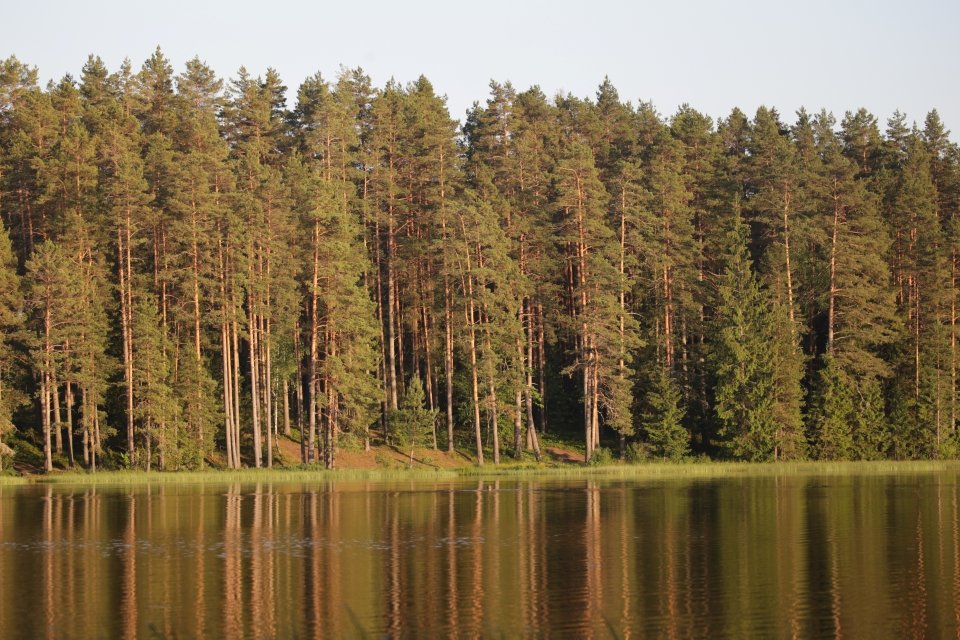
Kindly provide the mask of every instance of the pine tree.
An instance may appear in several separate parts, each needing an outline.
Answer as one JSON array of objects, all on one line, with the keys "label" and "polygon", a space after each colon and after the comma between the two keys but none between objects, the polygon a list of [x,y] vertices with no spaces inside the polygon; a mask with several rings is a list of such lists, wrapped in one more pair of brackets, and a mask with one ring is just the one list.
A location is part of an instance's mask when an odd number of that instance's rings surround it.
[{"label": "pine tree", "polygon": [[19,61],[15,55],[0,61],[0,208],[4,211],[11,234],[19,237],[16,248],[32,251],[32,230],[33,226],[32,203],[33,197],[32,192],[36,190],[35,159],[44,147],[44,122],[49,123],[52,118],[49,96],[37,88],[37,70]]},{"label": "pine tree", "polygon": [[771,275],[783,280],[782,288],[790,322],[797,322],[794,266],[796,248],[805,246],[804,194],[802,190],[799,163],[796,149],[788,137],[788,131],[780,121],[775,111],[761,107],[756,114],[750,140],[750,199],[747,205],[755,211],[756,221],[764,236],[764,250]]},{"label": "pine tree", "polygon": [[318,311],[323,329],[323,359],[317,372],[326,396],[323,401],[327,419],[324,429],[324,461],[327,468],[334,468],[338,434],[343,430],[368,439],[368,427],[375,421],[380,392],[376,374],[379,363],[379,332],[376,327],[375,306],[362,279],[369,268],[360,243],[361,231],[356,220],[339,203],[338,194],[321,182],[314,217],[321,234],[317,248],[319,264],[323,266],[316,282],[318,296],[322,303]]},{"label": "pine tree", "polygon": [[[385,407],[387,415],[398,407],[398,371],[403,362],[397,351],[403,342],[398,340],[400,319],[398,311],[398,234],[403,206],[403,197],[400,171],[403,155],[404,117],[404,96],[401,88],[392,81],[373,100],[371,108],[372,132],[368,143],[371,151],[370,186],[376,206],[372,249],[377,270],[376,299],[379,305],[378,316],[381,322],[384,348],[383,384],[385,391]],[[387,422],[385,436],[389,438],[389,424]]]},{"label": "pine tree", "polygon": [[937,213],[935,188],[931,180],[929,154],[913,134],[908,141],[903,164],[891,189],[889,214],[895,237],[893,248],[896,281],[899,291],[897,298],[905,328],[894,361],[897,379],[893,383],[896,418],[892,424],[898,444],[894,455],[917,457],[933,455],[942,443],[948,421],[950,404],[950,322],[949,281],[950,273],[942,230]]},{"label": "pine tree", "polygon": [[517,264],[509,255],[509,240],[498,224],[496,213],[473,192],[467,192],[454,212],[459,228],[456,238],[459,246],[449,260],[458,270],[460,305],[466,322],[463,329],[464,349],[468,355],[474,435],[479,465],[484,463],[481,418],[481,408],[485,409],[494,464],[500,464],[500,419],[505,397],[515,399],[511,393],[520,387],[522,377],[517,346],[522,334],[517,313],[520,302],[518,286],[519,275]]},{"label": "pine tree", "polygon": [[37,247],[26,266],[25,286],[27,293],[27,305],[31,315],[30,324],[33,331],[30,347],[34,370],[39,380],[39,398],[45,471],[53,470],[53,436],[60,440],[58,374],[63,369],[63,355],[69,335],[69,324],[78,309],[78,300],[73,294],[71,266],[68,258],[60,247],[52,241],[46,241]]},{"label": "pine tree", "polygon": [[[176,468],[215,462],[214,448],[224,448],[228,467],[272,465],[280,435],[300,426],[302,461],[333,465],[343,442],[373,439],[378,412],[385,442],[407,386],[419,381],[426,410],[445,413],[431,444],[452,450],[459,427],[475,441],[478,461],[538,449],[538,431],[583,428],[589,457],[604,436],[644,439],[662,457],[680,457],[690,449],[756,460],[816,457],[865,459],[953,455],[960,416],[960,350],[957,345],[960,284],[960,151],[935,110],[913,129],[898,111],[882,133],[866,109],[846,113],[839,127],[831,114],[800,111],[789,128],[773,109],[760,108],[751,122],[738,108],[716,123],[685,104],[665,120],[650,103],[625,104],[608,78],[589,99],[563,95],[550,102],[536,86],[524,92],[495,81],[459,131],[443,98],[425,77],[376,89],[362,69],[342,69],[334,83],[317,74],[304,82],[290,112],[278,73],[240,73],[226,91],[212,70],[196,58],[178,75],[158,48],[135,73],[126,60],[112,73],[98,56],[88,56],[80,74],[38,88],[36,70],[12,57],[0,62],[0,204],[14,257],[0,259],[0,340],[0,435],[6,443],[14,419],[24,436],[46,442],[44,465],[102,466],[111,446],[126,450],[129,463]],[[26,332],[17,338],[16,290],[16,271],[24,272]],[[19,406],[33,393],[40,403],[36,426]]]},{"label": "pine tree", "polygon": [[184,73],[176,77],[177,98],[172,104],[177,124],[173,149],[179,160],[171,178],[169,227],[170,231],[168,260],[170,264],[173,332],[177,342],[174,348],[177,358],[173,368],[175,393],[182,403],[186,434],[182,440],[181,460],[198,467],[212,450],[217,423],[223,419],[223,410],[216,398],[216,384],[208,366],[210,355],[218,353],[213,340],[207,336],[207,329],[217,324],[210,319],[216,315],[217,279],[215,258],[216,220],[223,215],[224,178],[227,173],[227,147],[220,138],[216,117],[222,83],[209,68],[197,59],[188,61]]},{"label": "pine tree", "polygon": [[[661,124],[653,139],[653,144],[642,170],[645,181],[634,188],[643,188],[636,194],[632,220],[635,227],[631,249],[637,265],[634,311],[643,317],[647,347],[641,359],[653,367],[666,369],[668,378],[681,389],[683,414],[686,415],[690,400],[691,353],[686,349],[697,326],[703,319],[702,310],[694,302],[704,272],[697,264],[697,244],[693,225],[692,194],[685,170],[686,150],[682,142],[676,138]],[[645,396],[663,394],[656,377],[649,377],[639,390],[643,402],[648,405],[659,400]]]},{"label": "pine tree", "polygon": [[44,189],[43,173],[57,135],[57,114],[54,110],[51,93],[33,88],[14,92],[18,97],[2,115],[2,126],[0,130],[0,203],[3,207],[20,264],[23,265],[32,253],[35,244],[41,242],[46,233],[47,207],[39,202]]},{"label": "pine tree", "polygon": [[626,358],[621,340],[620,322],[628,322],[632,334],[635,321],[621,312],[618,296],[619,286],[619,245],[604,213],[609,197],[598,176],[590,150],[581,144],[574,142],[557,168],[558,205],[562,216],[560,238],[567,254],[567,295],[569,310],[568,329],[572,335],[576,351],[576,361],[567,371],[580,370],[582,377],[582,392],[587,462],[600,443],[600,414],[614,417],[621,423],[631,424],[629,405],[617,404],[626,400],[625,394],[616,389],[626,382],[620,363]]},{"label": "pine tree", "polygon": [[[828,250],[826,258],[826,302],[827,320],[826,355],[833,370],[821,374],[823,384],[847,384],[861,396],[878,381],[888,377],[891,371],[883,359],[883,349],[895,340],[899,332],[899,324],[895,311],[895,293],[890,281],[889,268],[885,260],[890,244],[887,228],[880,216],[876,200],[866,189],[865,181],[857,177],[858,170],[855,162],[842,156],[840,146],[831,133],[823,132],[820,141],[820,174],[817,192]],[[860,455],[873,447],[860,444],[866,434],[856,433],[853,445],[833,445],[826,454],[821,447],[820,455],[839,456]],[[843,418],[853,424],[862,419],[856,414],[857,404],[851,404],[851,415]],[[851,132],[844,137],[862,140],[866,134]],[[861,150],[857,152],[861,160],[874,152]],[[826,397],[833,393],[824,389],[819,395]],[[815,420],[811,428],[818,428]],[[814,435],[814,442],[822,439]]]},{"label": "pine tree", "polygon": [[[70,211],[59,245],[67,262],[67,268],[72,277],[70,292],[72,313],[64,319],[63,332],[64,338],[61,369],[53,383],[63,382],[68,452],[71,465],[75,464],[74,442],[75,438],[75,410],[79,409],[84,464],[92,469],[96,468],[96,459],[106,438],[112,434],[112,429],[99,427],[100,407],[104,402],[109,379],[114,371],[113,361],[107,354],[109,331],[108,313],[112,308],[105,257],[97,250],[93,232],[79,213]],[[57,407],[55,417],[60,413]]]},{"label": "pine tree", "polygon": [[[534,413],[534,399],[540,394],[534,386],[534,379],[537,309],[542,307],[541,297],[533,288],[537,257],[544,253],[551,224],[547,205],[542,134],[531,127],[544,123],[526,120],[522,101],[511,86],[491,82],[491,95],[484,108],[474,107],[464,128],[468,139],[468,160],[466,170],[470,181],[478,196],[491,204],[508,239],[510,262],[518,268],[511,281],[505,284],[519,301],[515,313],[520,324],[509,365],[519,378],[503,392],[513,397],[513,448],[518,457],[522,449],[532,449],[536,457],[540,455]],[[528,106],[547,106],[536,101]]]},{"label": "pine tree", "polygon": [[134,284],[142,265],[142,253],[138,248],[142,245],[148,212],[147,206],[151,201],[140,152],[140,142],[137,134],[138,122],[115,104],[108,114],[99,148],[99,160],[101,175],[98,181],[99,198],[103,205],[103,210],[111,222],[109,226],[115,253],[116,280],[119,303],[122,363],[125,392],[126,442],[128,462],[133,465],[136,450],[135,439],[133,347],[134,342],[133,321]]},{"label": "pine tree", "polygon": [[[326,403],[321,397],[321,387],[325,382],[323,363],[325,359],[336,359],[337,329],[324,335],[322,329],[324,322],[323,295],[333,284],[323,285],[329,278],[325,262],[332,257],[342,262],[344,257],[335,255],[325,239],[332,231],[336,249],[356,251],[358,238],[353,235],[351,218],[355,219],[356,203],[352,169],[356,162],[359,139],[356,108],[349,77],[343,73],[334,89],[318,73],[301,85],[293,115],[300,137],[299,146],[305,158],[299,179],[295,169],[290,182],[295,185],[294,202],[300,216],[300,226],[311,239],[309,255],[302,260],[304,267],[301,279],[306,283],[308,318],[308,411],[309,433],[306,446],[300,447],[304,462],[313,461],[320,406]],[[364,256],[354,256],[355,261],[348,268],[355,271],[352,277],[366,279],[372,269]],[[376,356],[368,355],[366,365],[372,368],[360,374],[358,380],[368,384],[370,375],[378,370]],[[371,329],[362,324],[376,317],[361,309],[347,308],[347,313],[361,311],[357,319],[363,332]],[[363,432],[365,442],[369,445],[369,421],[354,426],[358,433]],[[360,293],[349,288],[357,286],[356,280],[342,284],[348,288],[340,292],[356,298]],[[336,416],[327,422],[324,432],[337,425]],[[369,336],[359,335],[358,340],[370,340]],[[340,311],[339,304],[329,308]],[[374,339],[380,334],[374,329]]]},{"label": "pine tree", "polygon": [[[0,113],[5,119],[25,94],[35,88],[37,84],[37,69],[22,62],[13,55],[0,61]],[[3,121],[4,128],[8,122]]]},{"label": "pine tree", "polygon": [[272,367],[274,327],[283,313],[283,305],[292,301],[281,293],[294,290],[295,266],[285,248],[289,246],[292,229],[289,191],[282,174],[282,152],[286,142],[285,132],[288,120],[285,110],[285,88],[274,70],[268,69],[263,78],[252,78],[241,68],[239,76],[233,83],[228,115],[237,182],[236,205],[247,229],[258,229],[262,232],[246,235],[246,309],[249,376],[254,467],[272,466],[274,451],[271,423],[274,389]]},{"label": "pine tree", "polygon": [[657,342],[659,360],[670,370],[678,365],[677,351],[683,333],[679,330],[684,316],[692,311],[692,282],[696,281],[694,262],[694,237],[690,205],[691,195],[684,172],[683,145],[664,130],[658,139],[647,173],[649,198],[640,227],[642,250],[648,262],[647,272],[654,296],[659,338]]},{"label": "pine tree", "polygon": [[[690,196],[689,205],[693,230],[692,265],[696,270],[695,279],[691,270],[682,278],[683,286],[690,291],[692,307],[681,316],[680,363],[679,380],[684,396],[686,426],[690,430],[692,443],[701,451],[708,451],[713,433],[713,419],[708,392],[710,374],[707,361],[710,306],[708,292],[714,275],[720,272],[726,223],[726,210],[732,188],[727,173],[725,159],[721,154],[720,139],[714,130],[712,119],[684,104],[670,119],[669,127],[674,138],[681,142],[687,186]],[[655,123],[646,116],[647,129]]]},{"label": "pine tree", "polygon": [[[621,354],[618,365],[618,377],[612,392],[621,396],[612,404],[619,407],[631,406],[636,391],[633,378],[634,368],[628,366],[628,362],[635,361],[643,344],[638,321],[631,324],[632,331],[628,333],[627,318],[639,315],[643,296],[637,296],[632,283],[639,279],[643,259],[639,229],[642,224],[647,194],[643,184],[644,174],[641,164],[636,161],[623,161],[618,168],[619,173],[614,183],[614,208],[617,218],[614,222],[619,242],[618,277],[618,312]],[[619,437],[620,458],[624,458],[627,437],[634,435],[634,425],[629,412],[616,412],[608,419]]]}]

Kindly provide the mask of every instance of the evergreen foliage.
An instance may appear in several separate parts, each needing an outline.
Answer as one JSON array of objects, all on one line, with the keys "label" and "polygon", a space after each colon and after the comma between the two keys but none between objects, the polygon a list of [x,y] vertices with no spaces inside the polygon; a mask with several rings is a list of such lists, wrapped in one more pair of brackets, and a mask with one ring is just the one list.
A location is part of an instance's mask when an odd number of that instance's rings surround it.
[{"label": "evergreen foliage", "polygon": [[425,408],[425,397],[422,385],[418,377],[413,377],[407,387],[399,408],[392,415],[394,434],[400,445],[410,450],[410,460],[412,465],[414,450],[418,445],[422,447],[433,434],[437,411]]},{"label": "evergreen foliage", "polygon": [[80,75],[37,87],[37,70],[12,57],[0,62],[0,457],[13,440],[44,452],[44,467],[126,465],[142,468],[257,467],[291,462],[280,442],[298,440],[300,463],[334,467],[343,441],[468,447],[480,462],[500,462],[501,450],[540,457],[540,433],[582,436],[587,459],[616,446],[673,460],[695,453],[750,460],[910,458],[955,455],[959,416],[958,285],[960,281],[960,151],[935,110],[911,129],[905,114],[893,113],[884,132],[866,109],[835,116],[800,110],[793,125],[765,106],[751,118],[738,109],[716,121],[686,105],[666,119],[650,103],[630,104],[606,78],[593,98],[557,97],[495,81],[461,126],[451,118],[444,98],[425,77],[375,87],[362,69],[342,69],[335,79],[313,74],[291,95],[274,69],[256,77],[242,68],[227,83],[197,58],[178,73],[158,48],[137,70],[127,62],[112,72],[97,56],[88,57]]},{"label": "evergreen foliage", "polygon": [[689,451],[689,432],[684,428],[683,421],[685,409],[682,403],[682,396],[678,387],[664,367],[660,367],[646,397],[647,409],[643,415],[643,429],[652,450],[653,455],[659,458],[674,461],[682,459]]},{"label": "evergreen foliage", "polygon": [[718,284],[718,298],[713,356],[717,382],[715,393],[715,409],[722,446],[727,455],[734,458],[760,461],[774,459],[777,442],[776,390],[773,366],[773,336],[770,307],[753,267],[748,251],[748,226],[742,222],[737,203],[734,208],[734,224],[730,234],[725,267]]}]

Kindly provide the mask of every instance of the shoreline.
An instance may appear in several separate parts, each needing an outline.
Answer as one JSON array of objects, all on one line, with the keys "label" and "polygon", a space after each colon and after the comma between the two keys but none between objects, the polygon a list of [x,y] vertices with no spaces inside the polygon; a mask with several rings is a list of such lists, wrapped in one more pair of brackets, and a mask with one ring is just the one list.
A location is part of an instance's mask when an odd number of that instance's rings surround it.
[{"label": "shoreline", "polygon": [[884,475],[910,475],[949,472],[960,473],[960,460],[930,461],[769,462],[765,463],[733,462],[662,462],[589,466],[572,464],[556,465],[534,465],[522,463],[446,468],[421,468],[404,469],[388,468],[366,469],[347,468],[330,470],[320,468],[284,467],[269,469],[246,468],[238,470],[210,469],[194,471],[156,471],[116,470],[91,473],[80,471],[59,471],[48,474],[29,474],[18,476],[0,476],[0,486],[47,485],[143,485],[152,484],[296,482],[395,481],[463,480],[474,479],[553,479],[591,477],[608,479],[671,480],[697,479],[704,480],[743,477]]}]

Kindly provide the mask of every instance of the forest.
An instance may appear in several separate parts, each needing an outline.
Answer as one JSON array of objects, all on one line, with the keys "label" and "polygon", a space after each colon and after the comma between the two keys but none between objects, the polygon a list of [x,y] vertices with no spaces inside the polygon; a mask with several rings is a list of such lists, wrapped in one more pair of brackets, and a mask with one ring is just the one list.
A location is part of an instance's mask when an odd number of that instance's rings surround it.
[{"label": "forest", "polygon": [[470,453],[478,464],[539,456],[543,433],[580,440],[589,459],[672,460],[699,457],[747,461],[948,458],[958,456],[958,301],[960,294],[960,152],[934,109],[918,124],[897,111],[881,126],[866,108],[836,116],[802,109],[787,121],[772,107],[713,119],[685,104],[666,117],[650,103],[623,101],[607,79],[589,99],[496,82],[459,124],[427,78],[376,87],[362,69],[342,68],[337,77],[310,76],[291,95],[274,69],[255,77],[243,68],[226,82],[197,57],[177,73],[159,48],[137,71],[128,61],[112,73],[96,55],[88,58],[80,75],[38,86],[38,70],[12,56],[0,62],[0,461],[31,461],[39,469],[274,467],[280,437],[299,442],[300,463],[334,468],[341,449],[410,442]]}]

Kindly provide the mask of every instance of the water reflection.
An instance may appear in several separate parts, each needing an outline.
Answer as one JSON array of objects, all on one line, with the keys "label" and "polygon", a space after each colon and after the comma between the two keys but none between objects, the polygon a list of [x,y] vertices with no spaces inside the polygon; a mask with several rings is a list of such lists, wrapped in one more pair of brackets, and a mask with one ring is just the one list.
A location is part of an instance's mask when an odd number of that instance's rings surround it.
[{"label": "water reflection", "polygon": [[760,478],[651,483],[591,480],[573,482],[480,480],[471,482],[157,486],[126,490],[48,487],[0,488],[0,636],[44,638],[97,637],[268,637],[445,636],[468,637],[543,635],[596,638],[777,637],[955,637],[960,626],[960,510],[955,474],[908,477]]}]

